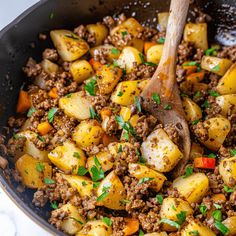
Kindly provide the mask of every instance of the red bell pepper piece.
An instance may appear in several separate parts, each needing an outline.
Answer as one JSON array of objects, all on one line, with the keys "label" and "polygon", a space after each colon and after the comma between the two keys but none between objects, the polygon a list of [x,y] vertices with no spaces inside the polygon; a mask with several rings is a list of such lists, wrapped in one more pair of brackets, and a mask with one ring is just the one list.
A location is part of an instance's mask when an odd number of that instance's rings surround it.
[{"label": "red bell pepper piece", "polygon": [[216,164],[216,160],[214,158],[202,157],[198,157],[200,158],[195,158],[194,161],[194,167],[198,168],[209,169],[215,169]]}]

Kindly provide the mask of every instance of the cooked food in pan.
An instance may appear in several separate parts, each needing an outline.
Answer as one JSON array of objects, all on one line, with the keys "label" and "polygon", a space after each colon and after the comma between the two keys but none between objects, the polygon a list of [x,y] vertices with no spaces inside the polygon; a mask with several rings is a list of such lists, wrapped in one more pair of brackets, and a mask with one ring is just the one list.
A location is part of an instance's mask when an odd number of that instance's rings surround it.
[{"label": "cooked food in pan", "polygon": [[[15,159],[15,177],[23,187],[35,190],[32,202],[39,207],[52,206],[49,222],[69,235],[124,236],[132,235],[161,236],[169,235],[194,236],[236,235],[236,86],[236,57],[235,46],[229,47],[208,43],[207,26],[204,15],[197,17],[195,22],[186,23],[182,41],[179,46],[178,53],[176,76],[184,109],[191,134],[191,154],[183,175],[177,178],[173,178],[175,167],[183,157],[178,131],[174,125],[165,126],[153,116],[144,110],[139,96],[151,78],[161,58],[165,36],[168,13],[158,13],[159,30],[144,26],[134,18],[127,18],[122,14],[117,18],[105,17],[102,23],[81,25],[72,31],[67,29],[52,30],[49,35],[39,35],[43,39],[50,37],[54,47],[45,49],[42,55],[42,61],[36,61],[31,57],[23,69],[28,81],[20,91],[16,111],[18,115],[9,119],[9,125],[14,128],[14,133],[8,144],[8,151]],[[151,99],[158,105],[163,105],[159,93],[154,93]],[[171,104],[164,104],[166,110],[172,109]]]}]

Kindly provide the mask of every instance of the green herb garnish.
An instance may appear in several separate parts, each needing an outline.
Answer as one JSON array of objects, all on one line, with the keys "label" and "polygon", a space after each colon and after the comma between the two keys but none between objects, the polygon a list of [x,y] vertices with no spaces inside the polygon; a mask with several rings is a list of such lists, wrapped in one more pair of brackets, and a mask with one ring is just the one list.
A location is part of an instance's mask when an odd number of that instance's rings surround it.
[{"label": "green herb garnish", "polygon": [[72,95],[72,93],[68,93],[65,97],[70,98]]},{"label": "green herb garnish", "polygon": [[43,172],[45,169],[45,167],[43,163],[39,162],[35,165],[37,166],[35,167],[38,172]]},{"label": "green herb garnish", "polygon": [[119,50],[115,48],[111,48],[111,53],[115,55],[119,55],[120,51]]},{"label": "green herb garnish", "polygon": [[200,91],[198,91],[194,94],[194,98],[200,97],[202,94]]},{"label": "green herb garnish", "polygon": [[94,164],[96,165],[92,166],[92,168],[90,170],[92,174],[92,180],[95,181],[95,182],[104,178],[104,172],[100,163],[96,156],[94,156]]},{"label": "green herb garnish", "polygon": [[230,152],[231,157],[232,156],[236,156],[236,149],[231,149]]},{"label": "green herb garnish", "polygon": [[217,52],[215,48],[211,47],[212,48],[208,48],[205,52],[205,55],[208,56],[212,55],[215,56],[217,55]]},{"label": "green herb garnish", "polygon": [[141,230],[139,230],[139,236],[144,236],[144,232]]},{"label": "green herb garnish", "polygon": [[220,221],[221,223],[222,219],[222,212],[220,210],[216,210],[212,212],[212,214],[213,218],[217,221]]},{"label": "green herb garnish", "polygon": [[33,107],[32,107],[28,110],[27,117],[31,117],[34,112],[36,112],[36,109]]},{"label": "green herb garnish", "polygon": [[158,203],[161,204],[163,203],[163,196],[159,194],[157,194],[156,197],[155,197]]},{"label": "green herb garnish", "polygon": [[44,177],[44,183],[46,184],[50,184],[48,185],[53,184],[56,182],[50,178],[46,177],[45,179]]},{"label": "green herb garnish", "polygon": [[104,186],[102,190],[102,193],[99,197],[98,195],[97,201],[101,201],[109,194],[109,190],[111,186],[110,182],[109,184],[106,185],[108,186]]},{"label": "green herb garnish", "polygon": [[131,122],[126,121],[128,122],[124,122],[123,118],[120,116],[116,115],[115,118],[116,121],[127,133],[132,135],[135,136],[136,134],[131,124],[129,123]]},{"label": "green herb garnish", "polygon": [[90,79],[90,81],[89,82],[85,84],[85,90],[90,94],[88,95],[95,96],[96,95],[95,90],[96,85],[97,81],[94,79]]},{"label": "green herb garnish", "polygon": [[159,106],[161,102],[160,95],[157,93],[153,93],[152,96],[152,98]]},{"label": "green herb garnish", "polygon": [[220,96],[220,94],[216,92],[211,90],[212,91],[208,91],[209,95],[214,96],[212,97],[216,97]]},{"label": "green herb garnish", "polygon": [[129,33],[126,31],[122,31],[121,33],[123,37],[127,35]]},{"label": "green herb garnish", "polygon": [[49,123],[52,123],[54,119],[54,117],[56,113],[58,110],[59,109],[54,107],[50,109],[48,113],[48,119]]},{"label": "green herb garnish", "polygon": [[230,193],[234,192],[236,188],[236,187],[234,188],[230,188],[226,185],[225,184],[223,188],[225,192]]},{"label": "green herb garnish", "polygon": [[85,186],[87,185],[87,182],[86,181],[82,181],[82,185]]},{"label": "green herb garnish", "polygon": [[214,66],[211,70],[214,72],[216,72],[220,70],[220,65],[215,65],[217,66]]},{"label": "green herb garnish", "polygon": [[216,221],[215,224],[214,224],[217,229],[224,235],[226,235],[229,231],[229,230],[224,224],[219,221]]},{"label": "green herb garnish", "polygon": [[96,113],[93,107],[90,107],[89,110],[90,114],[90,118],[93,119],[101,120],[100,119],[100,118],[99,114]]},{"label": "green herb garnish", "polygon": [[191,62],[187,62],[182,65],[184,66],[197,66],[200,64],[198,62],[194,61],[189,61]]},{"label": "green herb garnish", "polygon": [[93,188],[95,188],[99,187],[100,183],[101,182],[94,182],[93,184]]},{"label": "green herb garnish", "polygon": [[164,223],[165,223],[178,229],[180,228],[180,226],[177,222],[164,218],[160,220],[159,223],[159,224]]},{"label": "green herb garnish", "polygon": [[211,153],[207,156],[210,158],[216,158],[216,154],[212,153]]},{"label": "green herb garnish", "polygon": [[142,178],[141,178],[138,183],[138,184],[142,184],[148,181],[150,181],[154,179],[155,178],[151,178],[146,177]]},{"label": "green herb garnish", "polygon": [[203,216],[205,216],[207,212],[207,207],[203,204],[202,203],[199,207],[199,209]]},{"label": "green herb garnish", "polygon": [[210,108],[210,104],[209,104],[208,100],[205,100],[202,106],[205,108]]},{"label": "green herb garnish", "polygon": [[164,44],[165,42],[165,38],[164,37],[160,37],[157,42],[161,44]]},{"label": "green herb garnish", "polygon": [[121,97],[123,94],[122,90],[121,92],[120,90],[117,95],[117,96]]},{"label": "green herb garnish", "polygon": [[39,135],[37,135],[37,137],[40,141],[45,142],[46,142],[45,138]]},{"label": "green herb garnish", "polygon": [[107,217],[103,217],[102,220],[107,226],[111,226],[112,224],[112,220],[111,219]]},{"label": "green herb garnish", "polygon": [[199,119],[195,120],[190,123],[193,125],[195,125],[199,123]]},{"label": "green herb garnish", "polygon": [[141,53],[139,53],[139,56],[141,60],[141,63],[144,64],[145,62],[145,58],[143,54]]},{"label": "green herb garnish", "polygon": [[51,205],[52,210],[53,208],[54,210],[58,208],[58,206],[57,202],[51,202],[50,207]]},{"label": "green herb garnish", "polygon": [[81,157],[79,152],[74,152],[73,155],[73,157],[76,157],[78,159]]},{"label": "green herb garnish", "polygon": [[195,236],[199,236],[199,234],[198,230],[192,230],[194,231],[190,231],[189,234]]},{"label": "green herb garnish", "polygon": [[223,207],[221,205],[214,203],[213,204],[216,209],[221,209]]},{"label": "green herb garnish", "polygon": [[186,218],[186,213],[188,212],[184,211],[182,211],[176,215],[178,220],[177,222],[180,226],[181,225],[185,222]]},{"label": "green herb garnish", "polygon": [[158,65],[152,62],[144,62],[143,64],[154,67]]},{"label": "green herb garnish", "polygon": [[75,35],[73,34],[65,34],[64,36],[71,39],[78,40],[80,39]]},{"label": "green herb garnish", "polygon": [[77,173],[77,175],[82,176],[84,176],[88,171],[85,167],[81,166],[79,166]]},{"label": "green herb garnish", "polygon": [[141,112],[141,106],[139,98],[138,98],[136,95],[134,99],[135,103],[135,104],[139,112]]},{"label": "green herb garnish", "polygon": [[193,171],[193,167],[189,166],[187,166],[185,170],[185,175],[184,173],[183,178],[186,178],[192,175]]},{"label": "green herb garnish", "polygon": [[167,105],[164,105],[164,109],[167,110],[171,110],[172,108],[173,107],[169,104],[165,104]]}]

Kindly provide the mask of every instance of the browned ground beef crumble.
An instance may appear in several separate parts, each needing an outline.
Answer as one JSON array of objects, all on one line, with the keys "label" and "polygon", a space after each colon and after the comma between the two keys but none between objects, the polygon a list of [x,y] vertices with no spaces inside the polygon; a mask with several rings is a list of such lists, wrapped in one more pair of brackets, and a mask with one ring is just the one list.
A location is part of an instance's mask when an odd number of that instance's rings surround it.
[{"label": "browned ground beef crumble", "polygon": [[[49,222],[57,228],[62,229],[63,220],[68,218],[69,213],[61,208],[63,204],[70,203],[78,208],[81,215],[87,219],[100,219],[104,217],[111,217],[113,236],[124,236],[125,217],[132,217],[138,219],[140,225],[140,229],[147,233],[162,231],[159,222],[161,204],[155,199],[156,194],[151,187],[153,183],[152,180],[140,184],[138,179],[131,176],[128,171],[128,163],[140,163],[140,145],[155,128],[163,128],[174,143],[178,146],[179,142],[178,131],[174,125],[164,127],[155,117],[138,110],[135,105],[131,105],[132,115],[138,114],[139,118],[134,129],[138,137],[129,136],[129,141],[133,146],[125,145],[120,153],[114,156],[110,155],[110,159],[114,163],[113,170],[123,183],[127,197],[124,211],[108,210],[101,206],[96,206],[96,196],[88,197],[81,197],[76,189],[71,186],[60,174],[55,167],[52,179],[56,182],[39,188],[34,194],[33,203],[38,207],[43,207],[49,202],[56,202],[59,208],[52,211]],[[58,107],[60,98],[74,92],[83,91],[86,96],[84,89],[85,84],[79,85],[74,81],[69,71],[70,63],[62,61],[57,51],[52,48],[46,48],[42,54],[42,58],[58,64],[59,68],[58,72],[48,73],[43,70],[41,62],[38,63],[30,57],[23,70],[31,84],[26,88],[31,98],[32,107],[36,110],[28,119],[30,123],[27,129],[38,134],[31,140],[38,149],[50,151],[67,140],[71,140],[71,136],[75,128],[79,123],[77,119],[69,117]],[[193,61],[200,62],[204,54],[204,50],[197,48],[191,43],[182,41],[178,49],[178,54],[176,75],[181,93],[188,96],[202,108],[204,115],[207,119],[220,115],[221,109],[216,102],[216,97],[209,95],[208,90],[216,91],[219,76],[213,73],[205,71],[204,82],[208,85],[196,89],[192,83],[186,82],[186,69],[181,65],[187,61]],[[206,173],[209,180],[209,190],[202,202],[190,204],[194,211],[194,216],[215,232],[220,235],[214,224],[214,218],[199,211],[199,206],[203,205],[209,210],[213,209],[215,203],[221,206],[223,219],[236,214],[235,208],[236,202],[236,191],[229,193],[224,190],[224,183],[217,167],[213,170],[205,170],[194,167],[194,172]],[[91,98],[94,111],[98,114],[105,108],[111,109],[111,114],[108,119],[105,134],[113,136],[118,140],[121,134],[121,130],[115,118],[120,112],[121,106],[110,102],[110,95],[97,94]],[[223,145],[219,150],[217,164],[220,160],[231,157],[230,150],[235,149],[236,135],[236,115],[232,113],[232,109],[228,111],[227,117],[231,124],[231,129]],[[136,66],[131,73],[122,75],[122,81],[150,79],[155,71],[156,66],[141,64]],[[191,135],[196,142],[208,140],[208,131],[201,120],[195,124],[190,124]],[[108,35],[104,42],[111,44],[118,48],[128,45],[132,38],[131,34],[124,35],[118,34]],[[8,154],[13,156],[17,153],[22,153],[27,138],[13,136],[8,143]],[[137,38],[149,41],[157,41],[165,36],[165,32],[160,32],[154,28],[146,28],[138,33]],[[37,128],[40,123],[47,121],[49,110],[54,107],[58,109],[51,124],[52,128],[41,140]],[[74,33],[87,41],[90,46],[94,46],[97,42],[94,34],[90,33],[83,24],[74,29]],[[167,179],[158,194],[164,196],[181,197],[177,190],[172,186],[172,182]],[[228,58],[234,62],[236,61],[236,46],[222,48],[217,52],[218,57]],[[103,19],[103,24],[112,29],[118,24],[125,21],[126,17],[122,14],[118,19],[108,16]],[[96,51],[93,59],[103,64],[107,64],[109,51],[103,48]],[[8,122],[10,127],[20,130],[25,123],[26,118],[21,116],[16,118],[10,117]],[[109,150],[103,143],[98,145],[92,145],[86,149],[87,156],[95,155],[100,152]],[[226,198],[225,202],[214,202],[211,196],[222,192]],[[52,88],[56,88],[58,97],[53,99],[48,94]],[[197,22],[204,22],[207,16],[203,14],[196,14]],[[0,168],[6,168],[7,162],[4,158],[0,157]],[[188,216],[183,226],[192,221],[192,216]],[[17,181],[21,181],[21,177],[16,172],[14,176]],[[40,34],[40,39],[45,40],[47,35]],[[209,106],[204,109],[203,104],[207,101]],[[179,231],[170,235],[180,235]],[[236,184],[232,178],[232,184]],[[192,165],[192,159],[189,164]]]}]

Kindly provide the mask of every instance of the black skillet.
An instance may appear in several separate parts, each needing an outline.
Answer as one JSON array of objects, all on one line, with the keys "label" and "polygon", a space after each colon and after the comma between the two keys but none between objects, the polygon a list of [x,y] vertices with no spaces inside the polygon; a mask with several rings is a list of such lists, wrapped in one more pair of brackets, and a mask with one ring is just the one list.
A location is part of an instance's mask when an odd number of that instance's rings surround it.
[{"label": "black skillet", "polygon": [[[5,132],[4,126],[6,125],[9,116],[14,115],[18,92],[25,79],[21,69],[30,55],[37,60],[40,60],[41,54],[44,48],[52,46],[50,40],[42,42],[37,39],[40,32],[47,33],[49,30],[59,28],[71,28],[83,24],[94,22],[101,21],[104,16],[123,11],[128,16],[132,15],[142,22],[155,25],[156,11],[168,11],[169,5],[169,1],[159,0],[144,0],[138,1],[116,0],[42,0],[26,11],[20,16],[0,32],[0,119],[1,133]],[[213,19],[209,25],[209,38],[213,41],[217,41],[226,45],[231,45],[236,44],[236,0],[199,0],[195,3],[206,13],[210,15]],[[20,194],[16,189],[16,184],[8,179],[5,171],[0,169],[0,182],[3,188],[12,200],[33,220],[53,235],[65,235],[46,222],[49,215],[49,210],[36,208],[31,202],[33,193],[30,189]],[[31,48],[33,42],[35,47]]]}]

